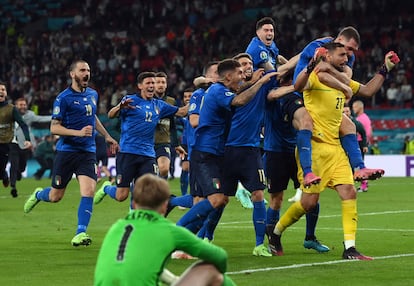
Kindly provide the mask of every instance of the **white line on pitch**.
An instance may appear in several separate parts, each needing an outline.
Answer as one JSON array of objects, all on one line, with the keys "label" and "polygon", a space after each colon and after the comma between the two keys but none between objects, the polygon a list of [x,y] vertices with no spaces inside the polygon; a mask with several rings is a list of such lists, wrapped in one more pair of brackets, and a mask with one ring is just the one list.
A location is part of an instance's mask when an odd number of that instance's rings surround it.
[{"label": "white line on pitch", "polygon": [[[289,265],[276,267],[269,267],[257,269],[248,269],[239,271],[227,272],[227,274],[232,275],[245,274],[249,274],[258,272],[262,272],[278,270],[291,269],[307,267],[325,265],[329,265],[343,263],[352,263],[359,260],[333,260],[335,261],[318,262],[314,263],[298,264]],[[374,260],[391,259],[395,258],[408,257],[414,256],[414,253],[410,253],[406,254],[403,254],[386,256],[374,257]]]}]

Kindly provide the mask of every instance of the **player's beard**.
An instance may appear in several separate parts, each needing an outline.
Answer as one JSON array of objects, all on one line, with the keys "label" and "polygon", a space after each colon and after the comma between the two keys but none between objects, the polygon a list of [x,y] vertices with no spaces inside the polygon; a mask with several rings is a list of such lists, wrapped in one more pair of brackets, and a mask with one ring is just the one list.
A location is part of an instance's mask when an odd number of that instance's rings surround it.
[{"label": "player's beard", "polygon": [[82,91],[88,86],[89,79],[89,77],[90,76],[86,75],[82,78],[79,77],[75,75],[75,81],[78,86],[79,90],[83,90]]}]

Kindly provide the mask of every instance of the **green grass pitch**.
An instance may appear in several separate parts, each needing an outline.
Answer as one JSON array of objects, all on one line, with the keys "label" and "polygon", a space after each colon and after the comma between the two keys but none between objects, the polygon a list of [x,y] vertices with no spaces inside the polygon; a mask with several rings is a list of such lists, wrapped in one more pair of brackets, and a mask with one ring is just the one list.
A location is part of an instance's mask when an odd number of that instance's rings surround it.
[{"label": "green grass pitch", "polygon": [[[217,228],[214,243],[225,248],[229,254],[228,273],[238,285],[382,285],[414,285],[414,178],[385,178],[370,183],[368,193],[358,193],[358,206],[359,218],[357,238],[357,249],[363,253],[374,257],[374,261],[341,261],[343,239],[339,198],[333,190],[326,190],[321,196],[321,209],[317,232],[318,239],[332,249],[329,253],[321,254],[303,248],[305,222],[304,218],[287,230],[282,237],[285,255],[281,257],[273,257],[265,258],[252,256],[255,238],[251,221],[252,211],[244,208],[234,199],[230,201]],[[95,206],[88,232],[93,238],[92,246],[75,248],[71,246],[70,241],[74,235],[79,199],[78,183],[74,180],[70,183],[62,202],[55,204],[40,203],[30,214],[23,214],[23,205],[26,199],[37,186],[48,186],[51,180],[45,179],[38,181],[29,178],[18,182],[19,198],[11,198],[8,189],[1,188],[0,197],[0,222],[1,228],[0,249],[0,285],[73,285],[80,286],[93,284],[93,273],[97,255],[104,236],[110,225],[119,218],[124,217],[128,210],[128,202],[118,203],[107,198],[100,204]],[[167,267],[176,274],[180,273],[194,261],[172,260]],[[168,218],[175,222],[185,212],[175,208]],[[169,181],[173,193],[179,195],[179,183],[177,179]],[[295,193],[291,189],[286,191],[283,212],[289,204],[286,199]]]}]

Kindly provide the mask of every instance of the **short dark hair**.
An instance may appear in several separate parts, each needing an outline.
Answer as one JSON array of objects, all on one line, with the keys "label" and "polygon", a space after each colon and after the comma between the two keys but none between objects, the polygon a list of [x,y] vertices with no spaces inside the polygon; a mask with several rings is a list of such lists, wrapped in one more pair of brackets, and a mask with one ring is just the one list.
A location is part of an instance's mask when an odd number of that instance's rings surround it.
[{"label": "short dark hair", "polygon": [[345,27],[339,32],[338,37],[340,36],[344,36],[346,39],[351,40],[349,39],[354,39],[358,45],[359,47],[361,43],[360,35],[358,31],[353,27],[352,26],[348,26],[346,27]]},{"label": "short dark hair", "polygon": [[27,103],[28,103],[26,98],[22,97],[19,97],[19,98],[15,100],[15,104],[17,104],[19,102],[23,101]]},{"label": "short dark hair", "polygon": [[332,42],[328,42],[322,45],[322,47],[328,50],[328,51],[332,51],[338,48],[345,47],[343,44],[336,42],[330,41]]},{"label": "short dark hair", "polygon": [[77,64],[80,63],[87,63],[86,61],[81,59],[76,59],[78,60],[74,60],[71,64],[69,68],[69,71],[73,71],[76,67]]},{"label": "short dark hair", "polygon": [[203,71],[203,75],[206,75],[207,71],[209,70],[211,66],[216,65],[218,65],[219,61],[211,61],[209,62],[204,66]]},{"label": "short dark hair", "polygon": [[166,73],[164,72],[156,72],[155,75],[155,77],[160,77],[167,78],[168,77]]},{"label": "short dark hair", "polygon": [[151,77],[156,77],[156,73],[152,72],[140,72],[142,73],[138,74],[137,79],[137,83],[142,83],[144,79]]},{"label": "short dark hair", "polygon": [[221,61],[220,61],[217,68],[219,76],[223,76],[225,72],[232,71],[241,66],[239,62],[237,60],[231,59],[225,59]]},{"label": "short dark hair", "polygon": [[261,18],[261,19],[257,21],[256,26],[256,31],[262,28],[263,25],[270,24],[272,25],[275,30],[275,28],[276,24],[274,20],[270,17],[265,17]]},{"label": "short dark hair", "polygon": [[253,60],[250,54],[246,53],[240,53],[233,57],[234,60],[239,60],[241,58],[249,58],[252,62]]}]

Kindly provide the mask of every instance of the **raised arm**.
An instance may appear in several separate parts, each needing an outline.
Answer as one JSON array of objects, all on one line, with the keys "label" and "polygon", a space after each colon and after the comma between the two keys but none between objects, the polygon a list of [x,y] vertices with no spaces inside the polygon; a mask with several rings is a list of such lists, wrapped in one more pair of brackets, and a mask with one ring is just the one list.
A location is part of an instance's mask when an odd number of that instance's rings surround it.
[{"label": "raised arm", "polygon": [[244,105],[250,101],[255,95],[263,84],[269,81],[272,76],[275,76],[279,73],[275,72],[271,72],[266,74],[262,77],[254,84],[250,87],[234,97],[231,103],[232,106],[240,106]]}]

